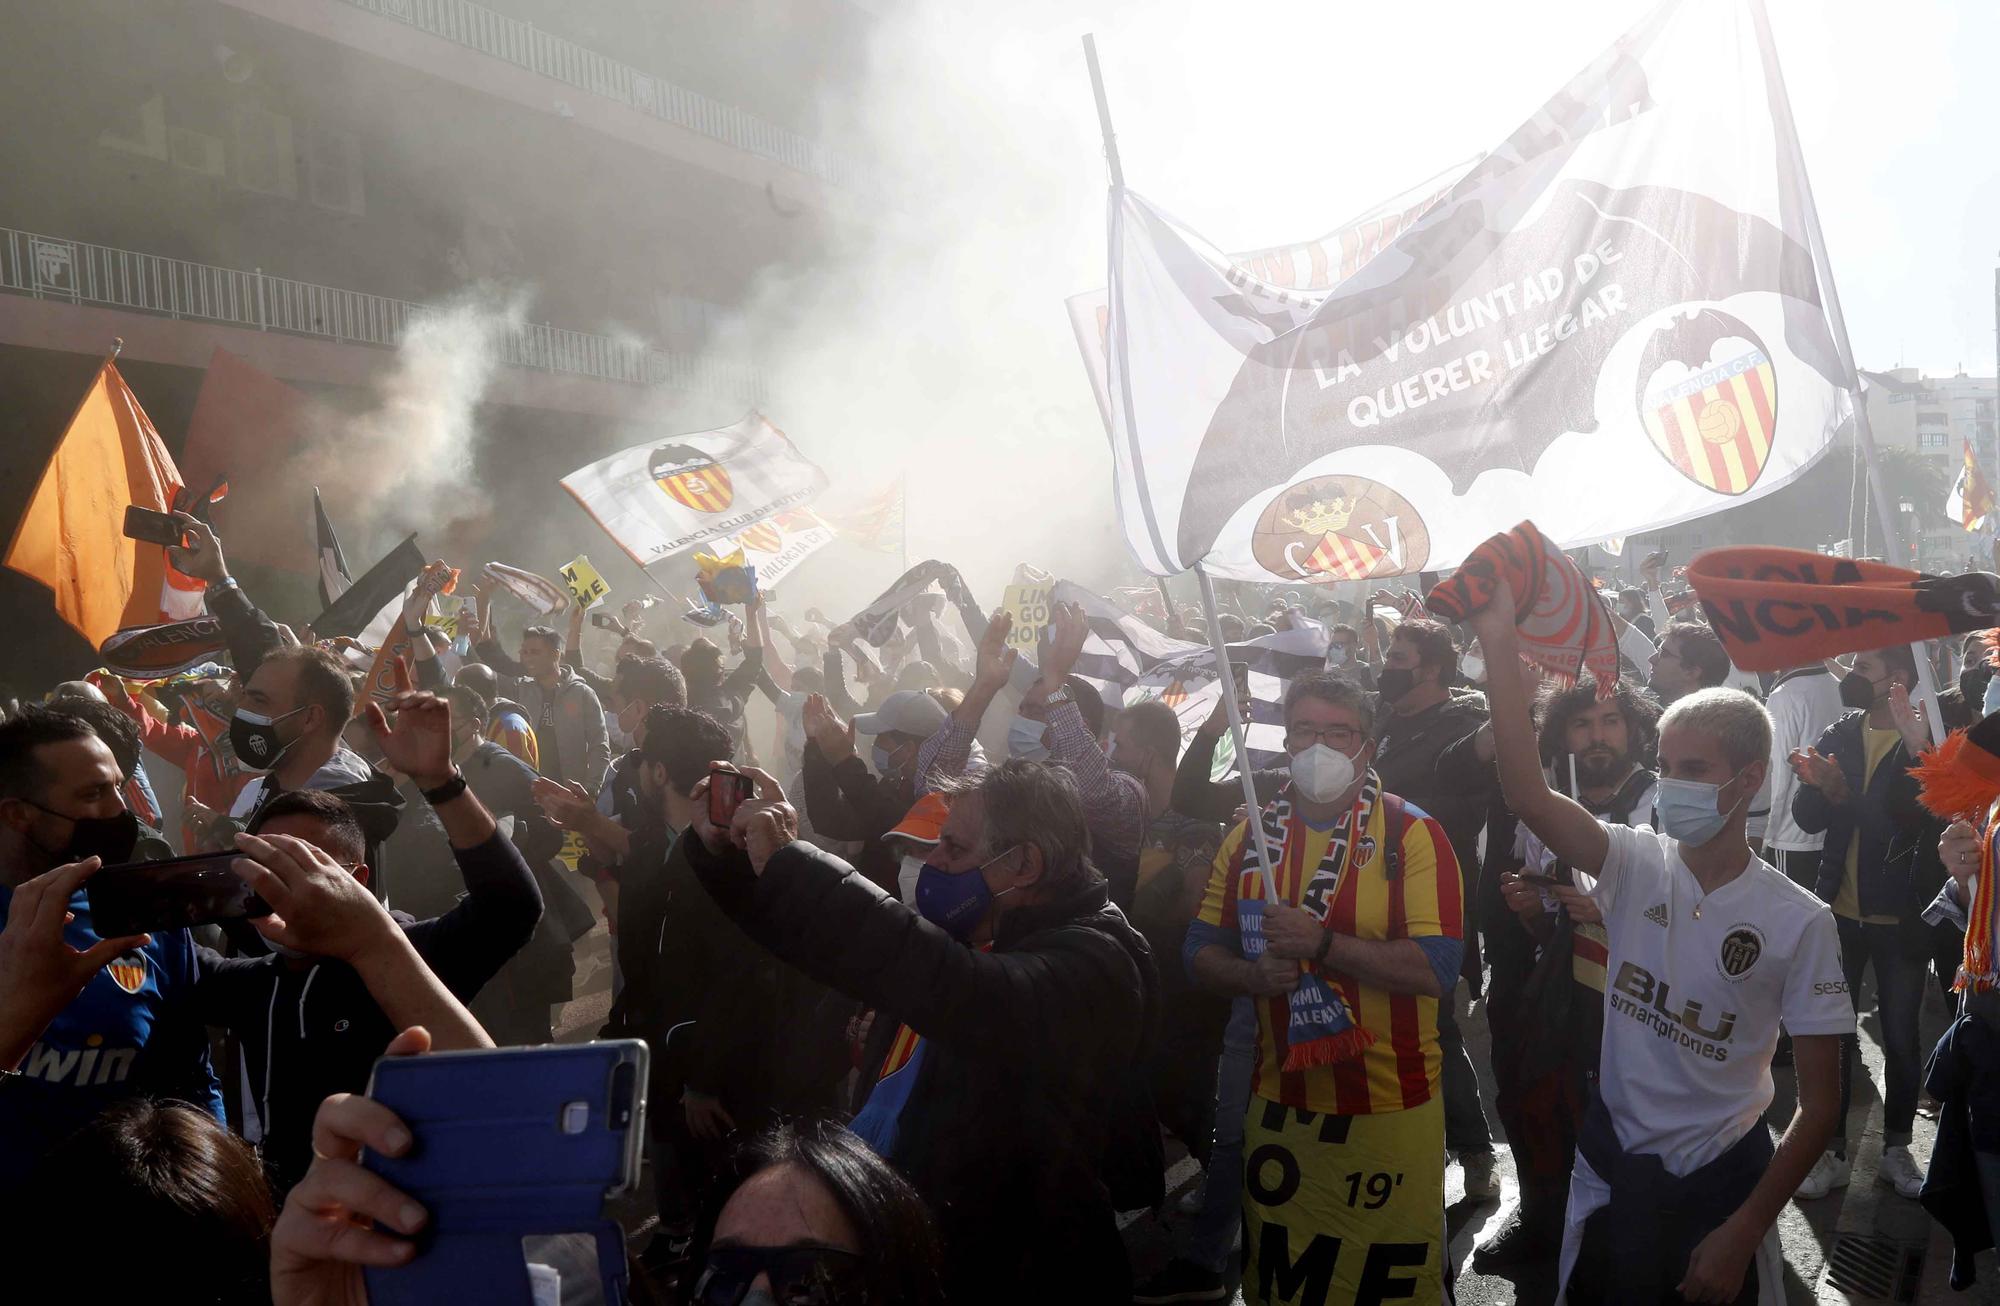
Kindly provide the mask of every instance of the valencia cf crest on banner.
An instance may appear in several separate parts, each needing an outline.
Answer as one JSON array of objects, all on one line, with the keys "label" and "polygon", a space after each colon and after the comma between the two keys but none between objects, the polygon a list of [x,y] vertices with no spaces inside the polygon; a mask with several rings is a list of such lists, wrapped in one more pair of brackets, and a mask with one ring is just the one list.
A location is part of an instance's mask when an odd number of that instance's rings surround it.
[{"label": "valencia cf crest on banner", "polygon": [[737,541],[740,547],[747,551],[765,553],[776,553],[783,547],[785,533],[769,521],[751,526],[738,534]]},{"label": "valencia cf crest on banner", "polygon": [[1313,240],[1248,253],[1228,254],[1119,181],[1109,197],[1109,287],[1071,300],[1071,318],[1108,426],[1120,525],[1136,560],[1156,576],[1199,564],[1214,577],[1282,583],[1367,580],[1456,567],[1491,537],[1528,518],[1562,550],[1671,526],[1773,493],[1809,469],[1854,411],[1858,386],[1763,5],[1733,0],[1680,0],[1656,5],[1485,155]]},{"label": "valencia cf crest on banner", "polygon": [[712,460],[710,456],[686,445],[670,444],[654,450],[648,471],[659,488],[677,503],[700,512],[715,513],[726,511],[733,501],[733,488],[728,472]]},{"label": "valencia cf crest on banner", "polygon": [[755,411],[731,426],[652,441],[609,455],[564,477],[561,483],[637,565],[644,567],[701,544],[746,532],[767,520],[804,506],[826,486],[824,471],[802,456],[787,436]]},{"label": "valencia cf crest on banner", "polygon": [[1640,414],[1654,445],[1679,472],[1710,490],[1729,495],[1742,495],[1755,484],[1769,454],[1776,425],[1777,400],[1775,374],[1770,358],[1754,331],[1730,315],[1706,308],[1654,331],[1642,355]]}]

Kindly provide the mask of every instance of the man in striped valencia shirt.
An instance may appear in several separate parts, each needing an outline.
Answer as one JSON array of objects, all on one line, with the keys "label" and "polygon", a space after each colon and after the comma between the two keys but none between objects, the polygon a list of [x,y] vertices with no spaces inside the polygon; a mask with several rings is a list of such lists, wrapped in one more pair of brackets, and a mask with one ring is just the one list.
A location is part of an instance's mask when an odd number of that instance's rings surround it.
[{"label": "man in striped valencia shirt", "polygon": [[[1242,1288],[1249,1302],[1321,1303],[1393,1299],[1438,1302],[1444,1294],[1444,1149],[1437,1008],[1458,976],[1462,933],[1461,879],[1449,841],[1434,818],[1382,790],[1371,768],[1374,721],[1366,692],[1338,676],[1314,672],[1293,681],[1284,706],[1292,782],[1258,814],[1273,859],[1279,902],[1267,902],[1257,834],[1245,824],[1230,832],[1219,853],[1184,955],[1196,981],[1258,1000],[1257,1053],[1245,1133],[1245,1200],[1249,1261]],[[1325,1003],[1308,997],[1315,988],[1331,995]]]}]

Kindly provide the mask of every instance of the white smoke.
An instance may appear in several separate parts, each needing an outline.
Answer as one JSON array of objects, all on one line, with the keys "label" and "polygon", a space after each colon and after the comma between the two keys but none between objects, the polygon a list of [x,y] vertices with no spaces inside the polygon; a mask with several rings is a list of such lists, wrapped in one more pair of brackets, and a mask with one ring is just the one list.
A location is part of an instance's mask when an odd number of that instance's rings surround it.
[{"label": "white smoke", "polygon": [[363,557],[372,557],[409,531],[435,531],[452,520],[481,517],[491,507],[471,472],[478,408],[507,358],[506,345],[525,325],[525,296],[474,288],[410,323],[399,343],[394,368],[375,386],[371,406],[358,414],[340,415],[320,409],[315,433],[297,457],[292,483],[315,485],[350,514]]}]

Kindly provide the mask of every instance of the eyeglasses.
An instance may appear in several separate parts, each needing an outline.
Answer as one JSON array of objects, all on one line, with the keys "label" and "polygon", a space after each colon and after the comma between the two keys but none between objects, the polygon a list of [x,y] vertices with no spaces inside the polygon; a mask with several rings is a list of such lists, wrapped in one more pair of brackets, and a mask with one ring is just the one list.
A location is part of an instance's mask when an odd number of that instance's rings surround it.
[{"label": "eyeglasses", "polygon": [[739,1306],[760,1274],[769,1276],[772,1299],[782,1306],[860,1306],[866,1299],[860,1253],[816,1244],[775,1247],[712,1247],[693,1293],[697,1306]]},{"label": "eyeglasses", "polygon": [[1339,751],[1346,751],[1359,745],[1365,738],[1364,732],[1355,727],[1339,725],[1318,729],[1301,725],[1287,729],[1286,742],[1288,751],[1296,752],[1307,748],[1316,742],[1322,742]]}]

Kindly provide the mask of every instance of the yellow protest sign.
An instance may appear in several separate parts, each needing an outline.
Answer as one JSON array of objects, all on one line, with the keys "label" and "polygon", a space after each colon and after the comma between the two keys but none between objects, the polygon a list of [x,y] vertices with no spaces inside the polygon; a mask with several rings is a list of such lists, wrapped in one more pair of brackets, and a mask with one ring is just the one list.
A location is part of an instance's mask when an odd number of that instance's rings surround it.
[{"label": "yellow protest sign", "polygon": [[1005,587],[1002,607],[1014,618],[1008,641],[1009,645],[1018,649],[1031,650],[1037,646],[1042,632],[1050,622],[1052,586],[1015,584]]},{"label": "yellow protest sign", "polygon": [[593,607],[610,593],[609,585],[592,565],[585,554],[579,556],[561,568],[559,574],[579,607],[587,609]]},{"label": "yellow protest sign", "polygon": [[586,842],[583,835],[575,831],[566,831],[560,851],[556,855],[558,860],[570,871],[575,872],[587,850]]}]

